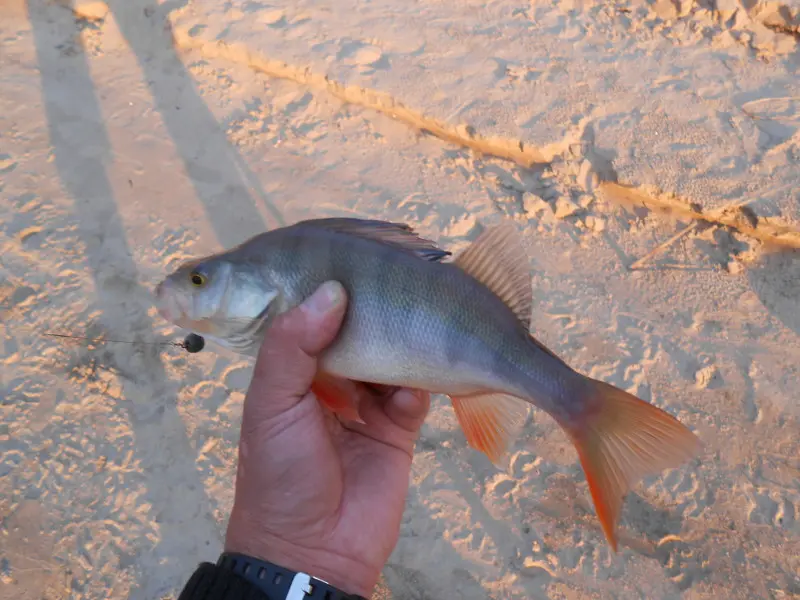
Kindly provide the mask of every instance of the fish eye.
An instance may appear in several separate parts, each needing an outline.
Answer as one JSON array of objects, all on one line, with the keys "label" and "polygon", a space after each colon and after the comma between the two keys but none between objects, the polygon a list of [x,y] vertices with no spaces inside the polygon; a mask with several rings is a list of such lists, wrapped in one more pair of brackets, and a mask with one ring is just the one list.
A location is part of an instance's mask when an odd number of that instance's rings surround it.
[{"label": "fish eye", "polygon": [[207,277],[204,275],[196,271],[192,271],[189,278],[192,284],[196,287],[202,287],[207,281]]}]

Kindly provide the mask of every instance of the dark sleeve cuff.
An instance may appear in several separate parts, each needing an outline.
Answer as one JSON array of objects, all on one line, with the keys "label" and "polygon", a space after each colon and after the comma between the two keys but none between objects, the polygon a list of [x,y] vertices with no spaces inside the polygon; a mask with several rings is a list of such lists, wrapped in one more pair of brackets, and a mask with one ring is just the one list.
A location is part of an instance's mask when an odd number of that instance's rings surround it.
[{"label": "dark sleeve cuff", "polygon": [[243,578],[229,570],[220,568],[212,563],[204,562],[197,569],[187,583],[179,596],[177,600],[271,600],[267,595]]}]

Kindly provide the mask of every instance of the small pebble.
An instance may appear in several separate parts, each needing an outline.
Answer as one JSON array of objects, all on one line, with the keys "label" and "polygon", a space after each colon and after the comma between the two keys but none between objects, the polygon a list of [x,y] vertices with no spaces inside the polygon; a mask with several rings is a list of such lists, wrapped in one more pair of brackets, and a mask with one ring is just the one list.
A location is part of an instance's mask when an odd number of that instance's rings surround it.
[{"label": "small pebble", "polygon": [[535,215],[542,211],[550,210],[550,205],[540,197],[530,192],[527,192],[523,194],[522,200],[524,211],[530,215]]},{"label": "small pebble", "polygon": [[773,51],[777,40],[777,34],[758,21],[754,21],[750,26],[750,30],[753,34],[752,44],[756,49],[764,51]]},{"label": "small pebble", "polygon": [[715,7],[723,21],[728,21],[740,7],[737,0],[716,0]]},{"label": "small pebble", "polygon": [[734,13],[733,28],[736,29],[741,29],[746,27],[751,21],[751,20],[746,10],[740,8]]},{"label": "small pebble", "polygon": [[573,215],[580,210],[580,206],[568,199],[563,197],[557,200],[556,203],[555,215],[559,220],[567,217]]},{"label": "small pebble", "polygon": [[579,185],[588,193],[593,193],[598,183],[598,175],[593,171],[591,162],[588,160],[584,160],[581,164],[577,180]]},{"label": "small pebble", "polygon": [[590,215],[585,218],[585,223],[588,228],[596,232],[600,232],[604,231],[606,223],[604,219],[596,217]]},{"label": "small pebble", "polygon": [[690,13],[694,6],[694,0],[677,0],[676,4],[678,8],[678,16],[681,17],[687,16]]},{"label": "small pebble", "polygon": [[727,263],[727,268],[728,272],[735,275],[740,273],[744,270],[743,264],[736,260],[732,260]]},{"label": "small pebble", "polygon": [[701,389],[707,388],[710,384],[717,374],[717,370],[715,366],[710,365],[698,370],[695,374],[696,386]]},{"label": "small pebble", "polygon": [[652,9],[658,17],[667,21],[674,19],[678,16],[678,7],[670,0],[657,0],[653,6]]},{"label": "small pebble", "polygon": [[83,0],[78,0],[72,7],[73,12],[77,17],[85,19],[89,21],[98,21],[104,19],[108,13],[109,9],[106,3],[101,1]]}]

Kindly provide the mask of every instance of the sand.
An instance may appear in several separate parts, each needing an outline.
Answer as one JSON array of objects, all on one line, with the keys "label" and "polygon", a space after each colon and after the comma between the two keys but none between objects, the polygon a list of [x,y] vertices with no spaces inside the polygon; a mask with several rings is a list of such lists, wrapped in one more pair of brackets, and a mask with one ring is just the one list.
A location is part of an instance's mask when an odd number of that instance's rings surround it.
[{"label": "sand", "polygon": [[[706,442],[706,452],[693,462],[645,480],[628,496],[622,515],[622,550],[614,557],[603,539],[573,447],[549,417],[536,410],[501,469],[467,446],[448,402],[437,397],[418,444],[401,536],[375,597],[400,599],[637,598],[800,598],[800,250],[800,100],[800,3],[784,2],[598,1],[347,0],[50,2],[11,0],[0,4],[0,551],[0,599],[174,598],[198,562],[217,558],[231,502],[240,411],[252,363],[213,346],[193,356],[170,344],[184,336],[153,310],[152,287],[171,267],[188,257],[231,246],[260,231],[311,217],[349,215],[407,222],[455,252],[503,215],[518,221],[530,256],[534,285],[534,333],[577,369],[630,391],[677,416]],[[136,343],[94,343],[47,337],[46,331]]]}]

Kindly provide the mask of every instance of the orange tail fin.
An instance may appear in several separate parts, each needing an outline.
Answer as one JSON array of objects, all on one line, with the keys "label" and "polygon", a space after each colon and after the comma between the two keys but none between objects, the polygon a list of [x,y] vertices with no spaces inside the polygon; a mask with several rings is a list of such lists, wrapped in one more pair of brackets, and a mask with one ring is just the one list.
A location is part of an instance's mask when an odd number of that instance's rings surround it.
[{"label": "orange tail fin", "polygon": [[320,402],[347,420],[363,423],[358,410],[360,396],[358,387],[355,382],[330,375],[319,370],[316,374],[311,386],[311,390]]},{"label": "orange tail fin", "polygon": [[592,413],[580,425],[565,427],[577,450],[603,530],[613,550],[617,551],[617,522],[624,497],[639,479],[667,468],[674,468],[695,456],[702,447],[701,441],[686,427],[666,412],[626,392],[604,382],[592,380],[595,392]]}]

